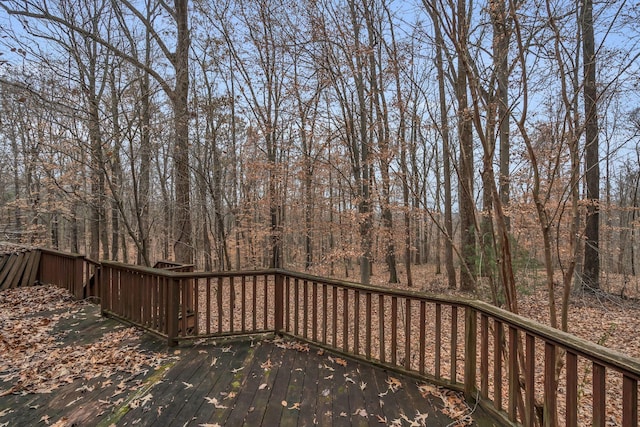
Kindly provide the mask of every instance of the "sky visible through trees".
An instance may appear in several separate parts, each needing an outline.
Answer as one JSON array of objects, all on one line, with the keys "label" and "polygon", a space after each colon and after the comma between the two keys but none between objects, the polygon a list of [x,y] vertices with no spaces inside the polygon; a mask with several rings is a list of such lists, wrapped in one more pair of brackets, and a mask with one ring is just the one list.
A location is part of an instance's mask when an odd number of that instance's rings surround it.
[{"label": "sky visible through trees", "polygon": [[176,259],[209,270],[281,267],[371,282],[371,274],[412,285],[412,266],[431,265],[453,287],[472,290],[488,282],[492,300],[517,312],[517,276],[524,268],[540,271],[552,295],[555,283],[562,283],[563,305],[572,287],[602,288],[602,276],[635,277],[638,263],[638,190],[640,185],[639,54],[640,7],[634,2],[614,1],[581,4],[565,1],[454,1],[326,0],[306,1],[2,0],[0,8],[0,240],[85,253],[93,257],[148,265],[159,259]]}]

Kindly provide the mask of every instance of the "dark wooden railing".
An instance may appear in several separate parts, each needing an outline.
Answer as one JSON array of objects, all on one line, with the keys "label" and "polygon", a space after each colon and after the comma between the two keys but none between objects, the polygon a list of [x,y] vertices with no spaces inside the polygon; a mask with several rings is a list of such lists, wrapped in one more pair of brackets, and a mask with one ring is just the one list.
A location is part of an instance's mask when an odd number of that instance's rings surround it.
[{"label": "dark wooden railing", "polygon": [[39,248],[40,256],[38,272],[36,278],[36,282],[43,284],[48,284],[53,285],[67,289],[75,297],[81,299],[98,296],[98,287],[100,267],[100,263],[88,258],[83,255],[67,253],[49,249]]},{"label": "dark wooden railing", "polygon": [[[640,361],[478,301],[363,285],[280,270],[271,270],[225,273],[182,272],[140,267],[104,261],[100,268],[100,294],[103,313],[135,324],[164,337],[173,346],[180,341],[212,337],[272,333],[288,335],[357,359],[409,374],[460,391],[505,422],[530,426],[581,425],[638,427],[638,381],[640,377]],[[82,270],[74,262],[75,258],[50,253],[71,272]],[[618,407],[622,420],[611,419],[608,408]],[[56,276],[56,284],[65,280]]]}]

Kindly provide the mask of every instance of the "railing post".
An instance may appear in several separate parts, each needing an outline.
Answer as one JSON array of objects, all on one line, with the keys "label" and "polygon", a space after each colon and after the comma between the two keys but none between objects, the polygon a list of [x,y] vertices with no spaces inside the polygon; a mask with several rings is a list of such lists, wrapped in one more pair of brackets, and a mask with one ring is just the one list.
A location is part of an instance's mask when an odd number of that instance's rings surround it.
[{"label": "railing post", "polygon": [[477,341],[477,313],[475,309],[469,306],[465,306],[465,351],[464,384],[464,390],[467,400],[475,401],[474,394],[477,387],[476,380]]},{"label": "railing post", "polygon": [[168,287],[167,292],[167,305],[166,316],[168,346],[172,347],[177,345],[179,308],[179,302],[180,298],[179,291],[180,282],[178,278],[169,278],[166,282]]},{"label": "railing post", "polygon": [[274,309],[275,321],[274,328],[276,333],[280,333],[283,329],[284,311],[284,275],[280,272],[278,270],[275,274],[275,296]]},{"label": "railing post", "polygon": [[84,299],[83,279],[84,273],[83,275],[84,257],[82,256],[78,256],[74,258],[73,267],[73,278],[72,280],[74,297],[77,299]]}]

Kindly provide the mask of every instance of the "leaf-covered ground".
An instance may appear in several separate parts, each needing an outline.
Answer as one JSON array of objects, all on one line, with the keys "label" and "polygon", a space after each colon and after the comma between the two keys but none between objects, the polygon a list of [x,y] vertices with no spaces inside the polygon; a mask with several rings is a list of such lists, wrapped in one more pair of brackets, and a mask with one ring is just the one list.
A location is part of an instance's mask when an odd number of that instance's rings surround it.
[{"label": "leaf-covered ground", "polygon": [[[26,405],[42,424],[72,425],[73,421],[66,416],[55,421],[55,413],[65,412],[53,404],[48,409],[34,395],[50,395],[51,402],[61,395],[60,402],[70,394],[78,395],[69,401],[64,401],[64,406],[82,409],[77,415],[86,418],[92,418],[107,412],[132,390],[139,387],[143,378],[165,361],[166,356],[138,349],[142,333],[134,328],[129,328],[101,318],[98,307],[79,301],[74,301],[65,290],[47,286],[38,286],[0,291],[0,391],[0,426],[25,425],[25,420],[18,417],[16,411],[22,405]],[[102,400],[83,408],[82,401],[86,396],[103,391]]]}]

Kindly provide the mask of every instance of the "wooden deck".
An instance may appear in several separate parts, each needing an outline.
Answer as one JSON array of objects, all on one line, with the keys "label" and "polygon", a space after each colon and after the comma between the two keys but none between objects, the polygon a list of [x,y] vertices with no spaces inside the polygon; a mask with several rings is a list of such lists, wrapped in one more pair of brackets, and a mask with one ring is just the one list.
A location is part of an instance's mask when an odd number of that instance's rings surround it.
[{"label": "wooden deck", "polygon": [[[49,393],[29,394],[11,394],[0,397],[0,426],[53,425],[76,426],[111,425],[126,426],[245,425],[249,426],[376,425],[417,425],[440,426],[467,425],[494,425],[483,417],[479,408],[469,408],[453,393],[370,365],[348,360],[300,343],[271,338],[259,341],[210,342],[176,348],[166,348],[166,342],[146,333],[132,345],[145,352],[159,352],[166,357],[159,366],[145,370],[136,375],[116,374],[107,381],[103,378],[78,379]],[[98,342],[106,333],[123,326],[113,320],[101,318],[97,307],[88,305],[80,314],[59,321],[55,328],[66,345]],[[0,382],[0,391],[11,385]]]}]

